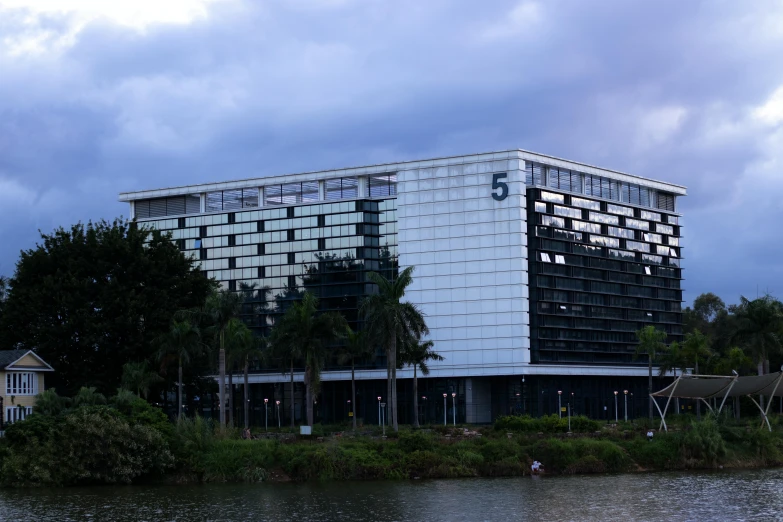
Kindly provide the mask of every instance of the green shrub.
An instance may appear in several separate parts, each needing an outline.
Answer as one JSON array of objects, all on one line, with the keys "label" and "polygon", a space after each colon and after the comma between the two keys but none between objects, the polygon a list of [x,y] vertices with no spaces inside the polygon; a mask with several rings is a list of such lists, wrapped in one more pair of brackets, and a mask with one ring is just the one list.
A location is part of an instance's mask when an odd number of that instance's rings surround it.
[{"label": "green shrub", "polygon": [[436,442],[433,436],[419,431],[407,433],[404,432],[400,434],[397,443],[398,447],[405,453],[412,453],[416,451],[425,451],[432,450],[434,447]]},{"label": "green shrub", "polygon": [[565,473],[573,474],[580,473],[602,473],[607,471],[605,463],[593,455],[584,455],[571,464],[565,469]]},{"label": "green shrub", "polygon": [[136,478],[147,474],[164,471],[172,466],[173,458],[163,437],[157,430],[144,425],[130,425],[116,410],[103,406],[93,406],[89,408],[79,408],[62,417],[32,416],[28,419],[9,426],[6,432],[9,454],[3,463],[1,480],[4,485],[64,485],[98,483],[130,483]]},{"label": "green shrub", "polygon": [[623,441],[619,442],[626,450],[633,461],[644,468],[658,470],[665,470],[682,469],[684,465],[682,458],[681,447],[682,435],[678,433],[660,433],[649,442],[646,438],[636,437],[628,441]]},{"label": "green shrub", "polygon": [[726,454],[726,447],[717,423],[713,416],[708,414],[701,422],[694,422],[690,431],[687,432],[683,440],[683,450],[686,458],[694,460],[699,460],[705,465],[713,467],[717,465],[718,459],[722,457]]},{"label": "green shrub", "polygon": [[208,482],[244,481],[257,482],[264,480],[274,464],[276,441],[232,440],[221,440],[211,443],[203,454],[203,464],[204,480]]}]

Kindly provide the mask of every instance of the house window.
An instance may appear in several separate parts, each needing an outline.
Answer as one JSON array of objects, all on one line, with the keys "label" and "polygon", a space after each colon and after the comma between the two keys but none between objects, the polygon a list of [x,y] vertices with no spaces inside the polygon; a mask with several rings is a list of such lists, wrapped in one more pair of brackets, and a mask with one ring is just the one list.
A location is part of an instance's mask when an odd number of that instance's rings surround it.
[{"label": "house window", "polygon": [[10,372],[6,374],[6,395],[38,395],[38,383],[37,374],[32,372]]},{"label": "house window", "polygon": [[5,415],[5,423],[11,423],[23,420],[32,413],[32,407],[10,406],[6,408]]}]

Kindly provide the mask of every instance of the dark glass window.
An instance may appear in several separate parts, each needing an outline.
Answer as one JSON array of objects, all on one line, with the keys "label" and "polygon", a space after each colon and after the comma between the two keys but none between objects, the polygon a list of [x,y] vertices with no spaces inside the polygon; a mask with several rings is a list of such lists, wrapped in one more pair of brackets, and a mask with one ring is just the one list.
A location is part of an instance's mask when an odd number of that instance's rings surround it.
[{"label": "dark glass window", "polygon": [[605,304],[605,297],[602,295],[594,294],[578,293],[574,293],[574,301],[580,304],[603,305]]},{"label": "dark glass window", "polygon": [[555,283],[557,288],[561,289],[576,290],[585,290],[585,281],[580,280],[576,279],[570,279],[557,277]]},{"label": "dark glass window", "polygon": [[622,293],[622,285],[615,283],[594,281],[590,283],[592,292],[611,293],[618,294]]},{"label": "dark glass window", "polygon": [[627,294],[631,296],[648,297],[653,297],[653,289],[649,287],[637,286],[629,285],[627,288]]}]

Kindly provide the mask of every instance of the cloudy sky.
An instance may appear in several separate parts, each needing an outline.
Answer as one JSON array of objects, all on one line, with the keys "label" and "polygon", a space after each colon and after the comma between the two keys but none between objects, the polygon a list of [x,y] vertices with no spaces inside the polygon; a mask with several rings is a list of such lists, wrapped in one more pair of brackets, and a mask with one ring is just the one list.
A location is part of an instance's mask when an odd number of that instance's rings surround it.
[{"label": "cloudy sky", "polygon": [[767,289],[783,298],[783,2],[575,0],[457,2],[441,0],[285,0],[136,0],[127,3],[98,0],[0,0],[0,274],[11,275],[20,249],[33,247],[41,230],[128,213],[116,199],[121,191],[512,148],[522,148],[686,185],[691,195],[683,200],[687,300],[711,290],[729,301]]}]

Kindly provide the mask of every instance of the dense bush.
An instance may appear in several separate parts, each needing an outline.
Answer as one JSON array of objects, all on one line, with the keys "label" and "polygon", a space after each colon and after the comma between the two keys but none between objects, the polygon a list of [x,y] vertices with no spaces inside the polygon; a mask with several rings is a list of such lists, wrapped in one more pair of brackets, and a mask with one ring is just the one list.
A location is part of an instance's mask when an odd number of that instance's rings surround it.
[{"label": "dense bush", "polygon": [[133,479],[146,474],[165,471],[173,465],[173,458],[161,433],[147,426],[130,423],[115,409],[104,406],[90,406],[76,409],[58,417],[33,415],[27,420],[10,425],[6,431],[7,456],[2,463],[2,484],[18,486],[41,485],[67,485],[97,483],[130,483]]},{"label": "dense bush", "polygon": [[[499,431],[524,432],[561,433],[567,432],[569,427],[569,421],[567,417],[560,418],[556,413],[551,415],[538,418],[533,418],[529,416],[504,416],[499,418],[495,423],[495,429]],[[571,431],[577,433],[595,432],[601,429],[602,424],[598,421],[590,419],[584,416],[572,416],[570,420],[571,422]]]}]

